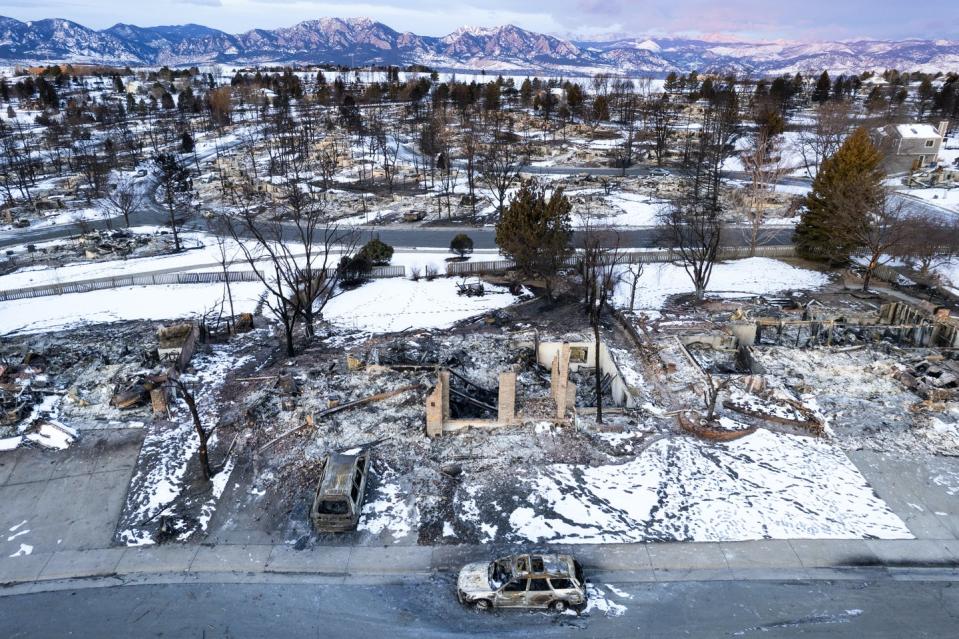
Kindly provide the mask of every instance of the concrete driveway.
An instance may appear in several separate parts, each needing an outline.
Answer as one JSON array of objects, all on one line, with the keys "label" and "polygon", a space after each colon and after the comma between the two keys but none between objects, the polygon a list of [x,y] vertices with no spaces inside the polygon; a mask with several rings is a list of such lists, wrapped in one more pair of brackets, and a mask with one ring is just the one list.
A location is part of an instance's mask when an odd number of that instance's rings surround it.
[{"label": "concrete driveway", "polygon": [[51,451],[34,448],[21,448],[0,454],[0,558],[5,559],[18,552],[27,553],[21,546],[29,547],[32,555],[65,550],[109,547],[144,433],[141,429],[83,431],[77,443],[69,449],[62,451]]}]

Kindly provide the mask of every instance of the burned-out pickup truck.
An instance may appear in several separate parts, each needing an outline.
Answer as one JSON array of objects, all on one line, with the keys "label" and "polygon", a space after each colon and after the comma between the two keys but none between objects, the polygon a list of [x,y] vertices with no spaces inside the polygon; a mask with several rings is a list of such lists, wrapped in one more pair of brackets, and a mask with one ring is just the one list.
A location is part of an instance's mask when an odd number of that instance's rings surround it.
[{"label": "burned-out pickup truck", "polygon": [[585,581],[581,565],[571,556],[562,554],[521,554],[486,562],[468,564],[461,569],[457,582],[457,595],[460,602],[483,610],[495,607],[546,608],[561,612],[572,606],[583,604],[586,600]]}]

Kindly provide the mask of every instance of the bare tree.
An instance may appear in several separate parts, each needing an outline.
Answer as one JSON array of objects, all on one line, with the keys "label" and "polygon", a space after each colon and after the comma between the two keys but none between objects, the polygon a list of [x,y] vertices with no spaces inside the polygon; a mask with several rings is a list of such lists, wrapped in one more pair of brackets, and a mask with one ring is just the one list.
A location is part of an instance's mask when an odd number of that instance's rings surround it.
[{"label": "bare tree", "polygon": [[667,95],[663,94],[660,98],[644,102],[644,107],[648,114],[648,120],[652,126],[654,144],[653,149],[658,165],[662,166],[668,153],[670,136],[676,120],[676,110]]},{"label": "bare tree", "polygon": [[193,193],[192,182],[189,171],[174,154],[160,154],[154,158],[159,189],[163,204],[168,213],[174,240],[175,251],[179,252],[181,248],[179,233],[179,228],[191,213],[190,206]]},{"label": "bare tree", "polygon": [[108,190],[104,198],[105,203],[109,209],[122,216],[126,227],[130,228],[130,216],[138,210],[144,198],[143,194],[135,180],[129,176],[124,176],[119,178],[117,184],[112,190]]},{"label": "bare tree", "polygon": [[703,397],[706,411],[704,420],[707,424],[714,420],[717,401],[720,393],[730,385],[732,378],[728,377],[717,383],[709,370],[703,370],[706,381]]},{"label": "bare tree", "polygon": [[509,189],[515,184],[519,182],[520,159],[515,150],[514,145],[498,140],[494,140],[481,147],[479,159],[479,170],[484,182],[491,193],[497,205],[498,212],[502,214]]},{"label": "bare tree", "polygon": [[947,263],[959,254],[959,222],[946,220],[938,217],[914,216],[898,249],[897,255],[907,259],[918,269],[920,276],[928,277],[936,266]]},{"label": "bare tree", "polygon": [[633,165],[637,135],[637,122],[638,98],[630,92],[619,98],[622,121],[623,141],[612,149],[612,156],[614,165],[621,170],[621,176],[625,177],[628,168]]},{"label": "bare tree", "polygon": [[596,413],[597,423],[603,423],[602,404],[602,384],[603,378],[600,360],[601,339],[600,335],[601,321],[612,300],[619,277],[620,248],[621,240],[619,233],[607,228],[598,228],[593,226],[587,213],[583,218],[583,225],[580,230],[582,238],[580,273],[583,289],[584,307],[594,334]]},{"label": "bare tree", "polygon": [[[850,246],[860,247],[866,263],[862,290],[867,292],[875,269],[891,260],[907,237],[910,227],[914,224],[912,216],[907,213],[903,199],[884,189],[880,189],[874,198],[862,198],[863,188],[856,184],[857,180],[851,180],[850,185],[841,187],[838,196],[840,216],[835,220],[834,233]],[[858,205],[864,199],[870,203],[865,207]]]},{"label": "bare tree", "polygon": [[773,136],[766,127],[758,127],[747,148],[742,154],[742,161],[750,180],[746,190],[746,210],[749,226],[750,255],[754,256],[761,239],[761,232],[765,218],[765,204],[771,191],[774,190],[776,184],[789,170],[784,164],[779,149],[777,136]]},{"label": "bare tree", "polygon": [[208,430],[203,425],[197,406],[194,393],[183,381],[177,378],[170,378],[169,383],[181,396],[188,408],[199,440],[198,457],[204,480],[210,480],[215,474],[212,470],[209,459],[208,448],[209,439],[215,429],[215,425]]},{"label": "bare tree", "polygon": [[629,308],[632,311],[635,307],[635,299],[638,286],[644,270],[644,264],[640,262],[626,264],[624,268],[623,279],[628,275],[630,295]]},{"label": "bare tree", "polygon": [[465,169],[471,216],[475,218],[476,212],[476,199],[475,190],[476,184],[478,141],[475,133],[471,124],[463,133],[461,145],[462,152],[465,162]]},{"label": "bare tree", "polygon": [[807,174],[811,177],[816,174],[823,160],[835,154],[849,133],[852,123],[849,103],[843,100],[829,100],[819,104],[815,111],[814,120],[812,126],[801,130],[799,134],[799,149],[803,159]]},{"label": "bare tree", "polygon": [[88,202],[100,197],[104,192],[110,170],[108,163],[103,153],[87,140],[77,141],[74,147],[73,152],[74,158],[81,175],[86,183],[86,198]]},{"label": "bare tree", "polygon": [[707,199],[690,190],[686,194],[675,199],[660,214],[661,230],[665,244],[674,251],[693,284],[697,301],[703,300],[717,257],[724,226],[717,208]]},{"label": "bare tree", "polygon": [[[323,309],[337,291],[340,276],[336,256],[349,257],[354,252],[358,239],[358,233],[325,224],[327,214],[320,202],[303,186],[305,180],[289,179],[281,201],[283,213],[281,218],[269,216],[266,207],[257,205],[255,193],[247,189],[242,210],[236,219],[230,219],[229,230],[247,260],[268,292],[266,306],[283,326],[288,356],[295,355],[294,332],[297,322],[302,319],[306,336],[313,337],[315,319],[321,317]],[[244,236],[253,239],[252,243],[240,241]]]},{"label": "bare tree", "polygon": [[224,281],[226,295],[229,306],[229,317],[227,321],[228,330],[232,334],[235,329],[235,311],[230,278],[230,269],[236,258],[239,249],[230,246],[229,227],[228,221],[221,216],[211,220],[208,227],[216,243],[217,255]]}]

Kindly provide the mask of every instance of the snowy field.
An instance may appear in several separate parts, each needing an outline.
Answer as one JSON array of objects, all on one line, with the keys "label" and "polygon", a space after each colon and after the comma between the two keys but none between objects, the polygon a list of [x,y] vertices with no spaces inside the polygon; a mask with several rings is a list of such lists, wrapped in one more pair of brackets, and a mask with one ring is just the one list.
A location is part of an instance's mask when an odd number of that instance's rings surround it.
[{"label": "snowy field", "polygon": [[395,332],[410,329],[442,328],[469,317],[508,306],[518,300],[506,288],[485,284],[486,294],[481,297],[458,296],[456,283],[464,280],[441,277],[432,281],[415,281],[397,278],[377,280],[333,298],[324,309],[323,316],[338,326],[377,333]]},{"label": "snowy field", "polygon": [[[809,290],[818,288],[828,283],[828,276],[819,272],[798,268],[778,260],[757,257],[718,263],[714,268],[707,292],[709,296],[734,298],[755,295],[766,295],[789,290]],[[659,311],[669,296],[695,292],[689,277],[682,266],[670,263],[646,264],[637,289],[635,310]],[[616,303],[624,307],[629,305],[629,275],[616,289]]]},{"label": "snowy field", "polygon": [[[219,307],[226,293],[224,284],[198,284],[139,286],[0,302],[0,334],[31,333],[59,330],[90,324],[134,320],[161,320],[194,317]],[[257,282],[236,282],[231,285],[236,313],[253,312],[265,288]]]},{"label": "snowy field", "polygon": [[730,443],[711,443],[684,437],[659,440],[633,460],[620,465],[598,466],[553,465],[528,479],[530,493],[526,504],[514,509],[509,518],[512,539],[539,543],[621,543],[653,540],[706,541],[733,541],[763,539],[838,539],[857,538],[912,539],[910,531],[876,494],[839,448],[824,440],[780,434],[761,429],[749,436]]}]

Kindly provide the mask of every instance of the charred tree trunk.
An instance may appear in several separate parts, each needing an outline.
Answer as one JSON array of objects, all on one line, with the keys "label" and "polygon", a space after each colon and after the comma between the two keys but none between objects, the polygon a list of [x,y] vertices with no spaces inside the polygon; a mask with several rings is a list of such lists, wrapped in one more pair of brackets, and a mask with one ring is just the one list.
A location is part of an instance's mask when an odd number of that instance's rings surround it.
[{"label": "charred tree trunk", "polygon": [[597,402],[596,405],[596,420],[599,424],[603,423],[602,408],[603,401],[602,398],[602,375],[600,361],[600,342],[599,317],[595,317],[593,323],[593,327],[595,346],[595,355],[594,359],[595,367],[595,382]]},{"label": "charred tree trunk", "polygon": [[173,380],[174,385],[180,393],[189,410],[199,441],[198,456],[204,480],[209,480],[214,474],[209,463],[208,442],[210,433],[204,429],[197,407],[194,395],[181,380]]}]

